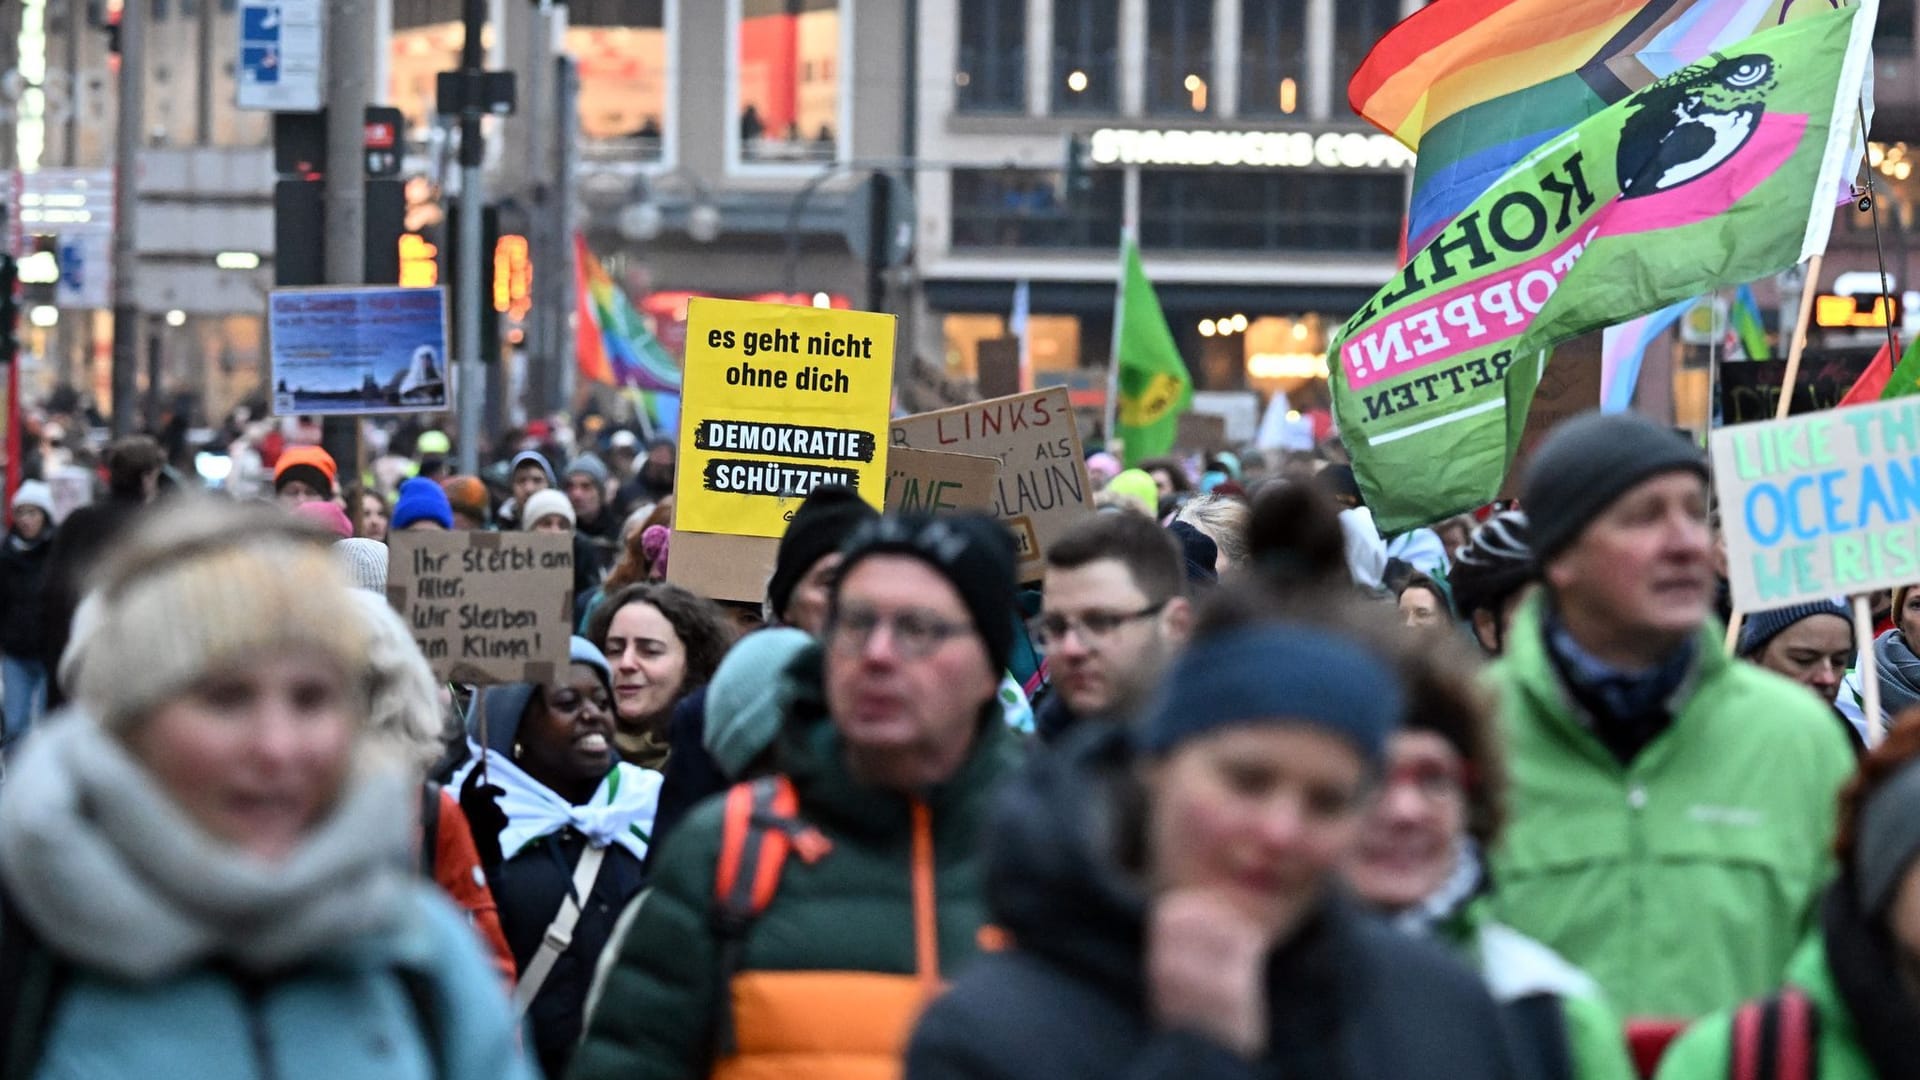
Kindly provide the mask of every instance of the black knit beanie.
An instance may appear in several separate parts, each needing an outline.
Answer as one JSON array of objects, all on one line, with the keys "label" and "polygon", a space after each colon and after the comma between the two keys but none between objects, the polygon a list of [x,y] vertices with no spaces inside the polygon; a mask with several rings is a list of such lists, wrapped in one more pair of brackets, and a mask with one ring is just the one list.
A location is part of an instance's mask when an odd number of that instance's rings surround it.
[{"label": "black knit beanie", "polygon": [[1682,435],[1639,414],[1589,411],[1560,424],[1540,443],[1524,474],[1520,501],[1527,514],[1535,567],[1543,567],[1578,538],[1588,525],[1622,495],[1645,480],[1667,472],[1684,471],[1707,478],[1707,464],[1699,449]]},{"label": "black knit beanie", "polygon": [[767,597],[772,613],[783,620],[794,590],[807,573],[821,558],[838,550],[855,529],[880,515],[849,487],[835,484],[814,488],[796,509],[777,550],[775,569],[768,583]]},{"label": "black knit beanie", "polygon": [[845,557],[835,586],[834,607],[839,610],[839,589],[862,558],[893,553],[919,559],[946,578],[961,598],[996,672],[1007,669],[1012,650],[1017,613],[1015,591],[1016,552],[1011,534],[1000,523],[979,514],[926,515],[910,514],[884,516],[859,528],[842,549]]}]

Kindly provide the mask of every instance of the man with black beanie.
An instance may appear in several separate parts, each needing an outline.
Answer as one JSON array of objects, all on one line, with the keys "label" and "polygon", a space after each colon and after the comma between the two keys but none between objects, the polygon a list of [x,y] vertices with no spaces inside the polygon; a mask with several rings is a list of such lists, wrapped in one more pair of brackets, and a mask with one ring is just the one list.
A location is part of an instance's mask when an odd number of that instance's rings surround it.
[{"label": "man with black beanie", "polygon": [[[984,816],[997,787],[1017,763],[1017,748],[1002,719],[996,693],[1014,636],[1015,551],[1007,529],[986,517],[883,517],[859,528],[845,545],[822,640],[778,675],[786,707],[774,751],[776,767],[791,787],[769,798],[771,815],[791,819],[794,848],[774,882],[749,879],[762,863],[742,846],[772,842],[765,829],[747,840],[750,787],[696,806],[653,862],[652,888],[604,973],[599,1001],[569,1075],[579,1080],[645,1075],[707,1076],[717,1048],[728,1070],[749,1073],[790,1069],[781,1033],[807,1032],[810,1053],[845,1075],[898,1075],[900,1053],[928,991],[974,958],[984,923]],[[758,995],[753,989],[792,972],[832,972],[835,992]],[[728,892],[771,895],[743,925],[714,919],[716,882]],[[845,1002],[864,1002],[853,1024]]]},{"label": "man with black beanie", "polygon": [[1713,619],[1706,462],[1691,441],[1641,416],[1590,412],[1564,422],[1540,444],[1521,481],[1539,591],[1517,609],[1492,680],[1500,692],[1511,761],[1507,834],[1493,865],[1492,916],[1554,949],[1590,973],[1627,1017],[1695,1018],[1776,986],[1831,869],[1828,854],[1838,788],[1853,766],[1850,749],[1823,704],[1780,676],[1726,656]]}]

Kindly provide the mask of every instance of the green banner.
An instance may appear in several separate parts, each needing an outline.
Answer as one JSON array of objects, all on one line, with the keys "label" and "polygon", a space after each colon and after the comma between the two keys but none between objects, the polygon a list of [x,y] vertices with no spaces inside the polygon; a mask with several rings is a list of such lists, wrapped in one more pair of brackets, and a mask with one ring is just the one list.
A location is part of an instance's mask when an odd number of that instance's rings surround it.
[{"label": "green banner", "polygon": [[1392,535],[1494,499],[1515,452],[1552,344],[1715,289],[1772,274],[1825,247],[1832,206],[1854,146],[1851,118],[1864,73],[1873,20],[1851,7],[1769,29],[1649,86],[1536,149],[1461,214],[1346,323],[1330,348],[1335,416],[1380,531]]},{"label": "green banner", "polygon": [[1124,444],[1124,463],[1131,468],[1145,459],[1167,454],[1173,448],[1180,414],[1190,406],[1192,391],[1191,377],[1174,340],[1154,290],[1143,269],[1136,244],[1129,233],[1122,241],[1122,285],[1115,352],[1119,365],[1117,430]]}]

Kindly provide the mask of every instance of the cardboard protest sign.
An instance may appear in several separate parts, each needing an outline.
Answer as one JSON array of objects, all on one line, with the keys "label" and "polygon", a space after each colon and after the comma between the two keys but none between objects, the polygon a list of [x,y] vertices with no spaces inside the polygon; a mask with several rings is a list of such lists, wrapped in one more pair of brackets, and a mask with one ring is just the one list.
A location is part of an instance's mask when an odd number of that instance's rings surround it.
[{"label": "cardboard protest sign", "polygon": [[775,566],[779,540],[770,537],[684,532],[676,528],[673,536],[666,578],[668,582],[710,599],[758,603],[765,598],[767,585]]},{"label": "cardboard protest sign", "polygon": [[1536,390],[1533,405],[1527,416],[1514,461],[1501,488],[1501,497],[1518,498],[1520,481],[1536,447],[1555,427],[1574,416],[1600,406],[1602,390],[1602,333],[1594,332],[1571,339],[1555,348]]},{"label": "cardboard protest sign", "polygon": [[1230,450],[1231,446],[1227,436],[1227,417],[1211,414],[1190,411],[1179,416],[1173,445],[1176,450],[1210,454]]},{"label": "cardboard protest sign", "polygon": [[387,599],[402,615],[437,676],[451,683],[548,682],[567,667],[572,623],[572,544],[570,536],[540,533],[407,531],[392,533]]},{"label": "cardboard protest sign", "polygon": [[997,479],[1002,465],[996,458],[895,447],[890,451],[885,504],[887,511],[932,513],[965,510],[993,513]]},{"label": "cardboard protest sign", "polygon": [[895,328],[892,315],[697,298],[689,302],[676,499],[675,555],[679,555],[680,531],[779,538],[791,514],[812,488],[825,484],[847,484],[878,509],[884,491]]},{"label": "cardboard protest sign", "polygon": [[990,456],[1000,460],[1003,467],[995,487],[993,513],[1013,531],[1018,551],[1020,580],[1031,581],[1041,576],[1045,546],[1090,509],[1092,493],[1079,434],[1066,389],[1054,387],[1025,394],[1014,395],[902,418],[892,423],[893,446]]},{"label": "cardboard protest sign", "polygon": [[1755,611],[1920,581],[1920,399],[1902,399],[1719,429],[1711,435],[1714,481],[1728,544],[1729,576],[1737,609]]},{"label": "cardboard protest sign", "polygon": [[270,377],[274,415],[350,415],[407,412],[440,412],[451,408],[452,373],[448,362],[447,305],[444,288],[371,287],[279,288],[270,293],[268,308]]}]

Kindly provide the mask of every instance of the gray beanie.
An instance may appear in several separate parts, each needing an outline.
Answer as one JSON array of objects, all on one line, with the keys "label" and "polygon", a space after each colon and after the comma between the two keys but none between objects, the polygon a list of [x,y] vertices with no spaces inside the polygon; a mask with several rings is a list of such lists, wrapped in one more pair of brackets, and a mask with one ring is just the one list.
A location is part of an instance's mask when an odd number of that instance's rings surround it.
[{"label": "gray beanie", "polygon": [[810,635],[794,628],[771,628],[753,632],[740,640],[720,664],[706,688],[704,746],[728,779],[738,781],[751,763],[773,744],[780,728],[786,702],[786,681],[782,675],[794,659],[814,643]]},{"label": "gray beanie", "polygon": [[1587,411],[1559,425],[1540,443],[1526,469],[1521,490],[1521,505],[1528,515],[1535,567],[1543,567],[1572,543],[1613,502],[1641,482],[1667,472],[1686,471],[1707,479],[1707,462],[1698,448],[1677,432],[1638,414]]},{"label": "gray beanie", "polygon": [[1851,866],[1860,906],[1866,915],[1877,918],[1887,913],[1909,868],[1920,853],[1920,761],[1910,761],[1869,797],[1860,811]]},{"label": "gray beanie", "polygon": [[1747,617],[1741,629],[1736,652],[1740,657],[1751,657],[1762,651],[1771,640],[1798,622],[1819,615],[1837,616],[1847,624],[1851,633],[1852,624],[1850,610],[1843,601],[1828,599],[1757,612]]},{"label": "gray beanie", "polygon": [[597,484],[601,486],[606,485],[610,477],[609,469],[599,457],[589,452],[579,456],[567,467],[566,474],[570,477],[577,474],[587,475]]},{"label": "gray beanie", "polygon": [[353,586],[385,597],[389,566],[389,548],[379,541],[365,538],[350,538],[334,542],[333,549]]}]

